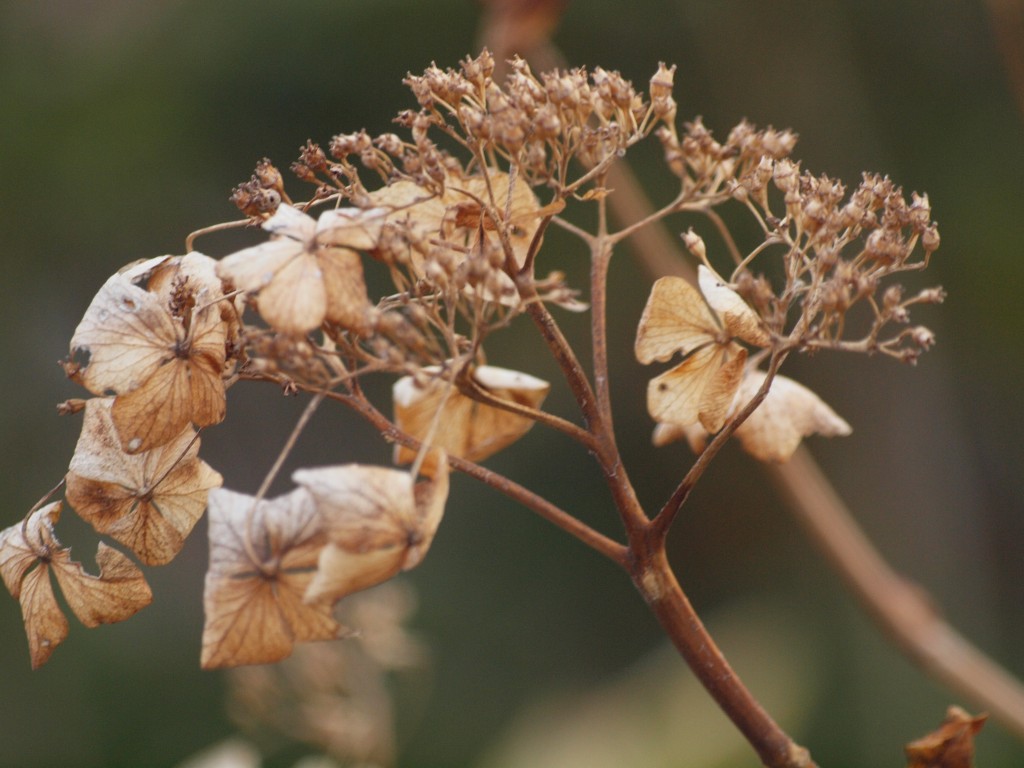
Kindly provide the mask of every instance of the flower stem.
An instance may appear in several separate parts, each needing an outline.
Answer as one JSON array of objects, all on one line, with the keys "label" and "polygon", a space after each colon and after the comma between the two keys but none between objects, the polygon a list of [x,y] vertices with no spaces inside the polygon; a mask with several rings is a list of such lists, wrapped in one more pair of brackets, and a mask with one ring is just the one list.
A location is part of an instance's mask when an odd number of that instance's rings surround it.
[{"label": "flower stem", "polygon": [[631,573],[633,580],[667,635],[707,691],[756,751],[765,766],[773,768],[810,768],[815,765],[808,751],[794,742],[772,718],[737,676],[705,627],[674,576],[661,542],[656,542],[654,550],[637,559]]}]

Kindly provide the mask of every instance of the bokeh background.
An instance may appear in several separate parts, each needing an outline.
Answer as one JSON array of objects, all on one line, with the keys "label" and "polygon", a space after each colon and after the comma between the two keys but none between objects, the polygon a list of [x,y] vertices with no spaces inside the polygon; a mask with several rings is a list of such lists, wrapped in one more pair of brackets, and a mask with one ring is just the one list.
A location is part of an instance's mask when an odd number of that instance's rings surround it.
[{"label": "bokeh background", "polygon": [[[699,115],[721,137],[741,118],[797,130],[803,167],[857,183],[861,170],[886,172],[908,190],[928,191],[943,240],[932,266],[914,287],[942,283],[950,299],[915,315],[937,333],[939,344],[913,370],[888,360],[823,356],[795,362],[788,371],[820,392],[856,429],[847,440],[812,442],[812,449],[873,539],[895,566],[929,591],[955,626],[1017,675],[1024,675],[1024,423],[1021,404],[1024,267],[1024,96],[1014,88],[1014,52],[1024,48],[1020,2],[827,0],[763,3],[756,0],[581,0],[569,5],[554,37],[570,65],[603,65],[644,85],[661,60],[674,63],[681,120]],[[400,79],[434,61],[446,67],[476,49],[481,7],[466,0],[153,1],[11,0],[0,4],[0,480],[2,527],[13,523],[64,474],[79,424],[55,414],[54,403],[80,394],[56,366],[91,296],[108,275],[129,260],[182,250],[186,233],[236,215],[226,197],[264,155],[286,167],[304,141],[358,129],[385,131],[394,112],[414,105]],[[600,765],[587,751],[610,733],[634,765],[756,765],[722,717],[690,684],[683,663],[663,653],[658,629],[624,576],[573,540],[466,479],[458,479],[430,559],[405,579],[419,597],[411,628],[430,649],[430,663],[396,688],[399,759],[403,766]],[[901,744],[933,728],[950,702],[973,706],[925,677],[880,636],[788,514],[760,469],[732,447],[716,462],[681,517],[671,543],[681,580],[742,674],[823,766],[901,765]],[[31,674],[17,602],[0,598],[0,766],[170,766],[237,731],[224,707],[225,675],[198,670],[205,525],[170,566],[148,570],[156,602],[127,623],[88,631],[73,622],[71,637],[42,670]],[[632,334],[650,281],[624,251],[612,273],[613,385],[623,448],[644,502],[657,506],[689,464],[684,446],[653,452],[641,399],[648,372],[631,359]],[[204,436],[203,454],[237,490],[254,491],[302,406],[272,391],[231,391],[228,422]],[[614,534],[618,526],[587,455],[536,429],[492,463]],[[326,409],[297,449],[296,464],[387,460],[388,448],[346,414]],[[980,737],[978,764],[987,768],[1024,765],[1024,746],[991,722]],[[491,353],[494,362],[553,376],[526,327]],[[672,188],[654,152],[638,153],[637,170],[655,199]],[[89,538],[69,512],[61,533],[88,562]],[[266,765],[290,765],[306,748],[275,741]],[[556,238],[563,268],[580,275],[583,254]],[[567,411],[566,393],[556,387],[550,407]],[[200,244],[221,256],[227,241]]]}]

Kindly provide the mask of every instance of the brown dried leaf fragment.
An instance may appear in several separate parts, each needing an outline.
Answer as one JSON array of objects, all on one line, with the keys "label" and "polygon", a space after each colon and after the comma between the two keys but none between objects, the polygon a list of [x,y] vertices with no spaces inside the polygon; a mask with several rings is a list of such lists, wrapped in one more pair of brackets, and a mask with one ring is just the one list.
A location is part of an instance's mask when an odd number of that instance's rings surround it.
[{"label": "brown dried leaf fragment", "polygon": [[302,598],[314,574],[317,560],[326,540],[317,510],[309,493],[301,487],[276,499],[257,501],[251,496],[217,488],[210,493],[210,563],[205,582],[204,599],[205,621],[202,644],[201,666],[205,669],[274,662],[291,655],[294,643],[337,638],[346,632],[331,614],[330,605],[306,605]]},{"label": "brown dried leaf fragment", "polygon": [[122,450],[111,415],[111,400],[94,398],[87,403],[83,427],[67,477],[67,498],[78,514],[99,532],[108,534],[129,548],[147,565],[163,565],[174,558],[205,509],[209,490],[222,484],[222,477],[198,457],[199,439],[189,426],[174,440],[144,453],[128,454]]},{"label": "brown dried leaf fragment", "polygon": [[63,548],[53,530],[61,512],[61,502],[54,502],[38,509],[22,521],[0,532],[0,575],[10,593],[20,601],[30,652],[32,668],[36,669],[43,665],[68,634],[68,622],[56,601],[49,575],[52,568],[64,592],[68,605],[83,624],[93,627],[126,619],[151,602],[152,594],[141,572],[127,557],[100,542],[95,560],[101,570],[98,576],[87,575],[80,564],[71,560],[69,548]]},{"label": "brown dried leaf fragment", "polygon": [[[271,236],[271,240],[226,256],[217,266],[217,274],[245,292],[257,295],[259,313],[275,330],[290,334],[303,334],[317,328],[326,321],[360,333],[367,328],[367,312],[370,308],[360,255],[352,249],[333,245],[334,240],[344,240],[344,230],[339,227],[337,214],[326,212],[320,222],[292,206],[283,203],[263,227]],[[347,233],[361,242],[371,236],[368,231],[353,234],[350,228]]]},{"label": "brown dried leaf fragment", "polygon": [[225,397],[222,376],[226,361],[227,328],[218,301],[208,302],[209,291],[197,289],[190,295],[185,287],[182,294],[171,299],[165,292],[150,292],[135,283],[170,261],[168,256],[141,264],[111,277],[97,293],[71,340],[71,355],[89,353],[88,365],[68,364],[69,375],[96,395],[116,395],[112,414],[122,446],[130,453],[145,452],[176,437],[191,423],[204,427],[222,421],[225,414]]},{"label": "brown dried leaf fragment", "polygon": [[959,707],[952,706],[947,709],[946,716],[938,729],[919,739],[909,743],[905,747],[908,768],[974,768],[974,737],[980,730],[987,718],[986,714],[972,716]]},{"label": "brown dried leaf fragment", "polygon": [[323,519],[329,542],[320,555],[317,574],[307,589],[305,599],[312,604],[331,604],[352,593],[371,587],[419,564],[429,548],[442,517],[448,492],[448,463],[443,453],[437,460],[435,474],[431,480],[416,484],[409,473],[394,469],[354,464],[296,471],[292,478],[312,494]]},{"label": "brown dried leaf fragment", "polygon": [[[442,448],[449,454],[473,461],[482,461],[522,437],[534,424],[532,419],[480,402],[460,393],[449,383],[437,376],[438,368],[428,368],[423,372],[436,374],[422,387],[410,376],[400,378],[393,386],[393,401],[396,425],[401,429],[421,441],[426,440],[436,419],[440,420],[432,441],[433,447]],[[475,384],[493,397],[535,409],[539,408],[551,389],[548,382],[521,372],[493,366],[479,366],[473,370],[472,377]],[[402,445],[395,445],[395,463],[402,464],[413,462],[417,452]],[[437,466],[433,454],[427,454],[420,471],[430,477]]]},{"label": "brown dried leaf fragment", "polygon": [[720,335],[720,330],[716,318],[702,299],[700,293],[687,281],[678,277],[671,276],[658,279],[654,284],[640,321],[635,344],[635,355],[640,363],[649,364],[655,361],[668,361],[676,352],[686,355]]}]

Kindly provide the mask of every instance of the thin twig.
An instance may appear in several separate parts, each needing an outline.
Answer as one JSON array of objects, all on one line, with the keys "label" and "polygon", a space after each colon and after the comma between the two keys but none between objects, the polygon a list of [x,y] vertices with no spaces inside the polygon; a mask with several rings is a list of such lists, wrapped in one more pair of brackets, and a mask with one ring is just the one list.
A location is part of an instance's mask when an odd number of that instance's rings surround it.
[{"label": "thin twig", "polygon": [[[604,535],[569,514],[549,501],[506,477],[465,459],[449,455],[448,462],[452,468],[473,477],[517,502],[568,533],[604,556],[624,567],[627,561],[626,547]],[[399,428],[365,398],[336,392],[325,392],[325,397],[343,403],[375,427],[385,439],[405,446],[418,451],[422,443]]]},{"label": "thin twig", "polygon": [[676,579],[660,542],[655,550],[641,559],[648,564],[645,570],[633,573],[634,581],[670,639],[704,687],[756,751],[764,764],[776,768],[813,768],[815,764],[806,749],[793,742],[742,683],[704,626]]},{"label": "thin twig", "polygon": [[788,351],[780,351],[771,356],[764,380],[754,397],[720,430],[702,452],[652,522],[652,535],[659,538],[665,537],[673,521],[695,485],[706,470],[712,460],[733,434],[764,400],[779,368],[787,355]]},{"label": "thin twig", "polygon": [[564,434],[590,450],[596,450],[596,443],[592,434],[566,419],[542,410],[536,409],[517,402],[498,397],[484,388],[470,375],[460,377],[459,386],[462,394],[476,401],[534,421]]}]

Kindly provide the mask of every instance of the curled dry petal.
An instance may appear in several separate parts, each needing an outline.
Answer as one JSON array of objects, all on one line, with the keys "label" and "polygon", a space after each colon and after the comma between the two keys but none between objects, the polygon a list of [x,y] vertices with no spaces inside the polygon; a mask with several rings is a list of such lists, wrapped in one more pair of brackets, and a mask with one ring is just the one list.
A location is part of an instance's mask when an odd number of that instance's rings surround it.
[{"label": "curled dry petal", "polygon": [[83,427],[67,477],[67,498],[79,515],[98,531],[109,535],[129,548],[147,565],[165,564],[174,558],[205,509],[209,490],[222,484],[221,476],[198,458],[199,440],[189,426],[176,438],[161,446],[141,454],[127,454],[122,450],[113,424],[109,399],[92,399],[87,403]]},{"label": "curled dry petal", "polygon": [[295,471],[293,479],[312,494],[317,504],[329,542],[320,555],[317,572],[304,597],[312,604],[330,604],[354,592],[376,585],[418,565],[429,548],[441,520],[448,492],[448,466],[443,454],[436,462],[437,469],[432,479],[415,485],[410,473],[394,469],[356,464]]},{"label": "curled dry petal", "polygon": [[974,768],[974,739],[987,720],[988,714],[973,716],[958,706],[950,706],[943,721],[938,728],[921,738],[908,743],[904,749],[907,760],[907,768]]},{"label": "curled dry petal", "polygon": [[147,451],[178,436],[190,423],[205,426],[220,422],[225,416],[225,397],[222,376],[226,360],[227,323],[223,320],[218,302],[206,303],[197,295],[175,315],[171,310],[176,306],[164,291],[153,293],[134,283],[167,262],[170,257],[161,257],[112,276],[101,288],[89,306],[71,341],[71,356],[88,353],[88,362],[81,368],[69,365],[71,376],[96,395],[115,395],[112,415],[123,448],[132,453]]},{"label": "curled dry petal", "polygon": [[68,623],[56,601],[49,574],[53,570],[62,588],[67,604],[83,624],[89,627],[125,620],[152,601],[152,594],[141,572],[127,557],[104,544],[99,544],[96,560],[101,572],[96,576],[88,575],[79,563],[71,560],[69,548],[62,547],[53,530],[61,511],[60,501],[39,508],[22,521],[0,532],[0,574],[10,593],[20,600],[33,670],[45,663],[55,648],[67,637]]},{"label": "curled dry petal", "polygon": [[[785,462],[790,458],[803,438],[815,434],[831,437],[849,435],[852,430],[849,424],[838,415],[812,391],[788,377],[776,375],[765,399],[737,429],[735,434],[746,451],[761,461]],[[660,446],[684,437],[695,452],[703,451],[709,432],[699,424],[687,424],[658,423],[653,438],[655,444]],[[746,374],[726,415],[729,419],[753,398],[764,382],[765,374],[759,370]]]},{"label": "curled dry petal", "polygon": [[[438,423],[431,440],[432,446],[444,449],[448,454],[474,461],[481,461],[522,437],[534,424],[532,419],[481,402],[463,394],[437,375],[439,368],[428,368],[423,372],[435,374],[421,387],[412,376],[402,377],[392,386],[395,421],[399,428],[421,441],[430,437],[435,419]],[[492,397],[534,409],[540,408],[550,389],[548,382],[521,372],[493,366],[478,366],[472,373],[473,382]],[[401,465],[415,460],[416,452],[399,444],[395,449],[395,461]],[[424,474],[432,475],[436,464],[432,455],[428,454],[421,469]]]},{"label": "curled dry petal", "polygon": [[314,502],[306,490],[301,488],[275,499],[258,501],[253,497],[218,488],[210,493],[210,563],[205,582],[204,597],[205,621],[202,644],[201,665],[204,669],[274,662],[289,656],[296,642],[336,638],[346,632],[332,616],[329,605],[307,605],[302,600],[326,540]]},{"label": "curled dry petal", "polygon": [[719,316],[726,331],[729,335],[756,346],[765,347],[770,344],[770,338],[761,320],[749,305],[719,277],[703,265],[698,265],[698,281],[700,289],[708,304]]}]

